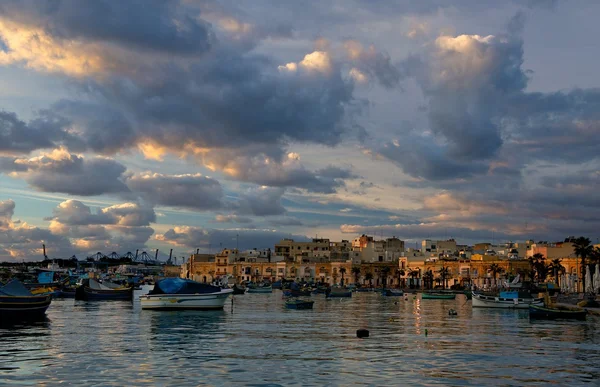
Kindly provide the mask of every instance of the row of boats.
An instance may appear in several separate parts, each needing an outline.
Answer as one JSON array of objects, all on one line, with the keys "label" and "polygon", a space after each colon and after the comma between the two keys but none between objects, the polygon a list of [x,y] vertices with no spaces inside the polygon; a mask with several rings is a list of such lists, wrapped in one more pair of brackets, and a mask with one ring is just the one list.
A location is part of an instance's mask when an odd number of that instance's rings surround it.
[{"label": "row of boats", "polygon": [[[156,282],[153,289],[147,294],[140,296],[141,309],[168,310],[195,309],[202,310],[223,309],[228,296],[241,290],[235,286],[231,288],[223,284],[217,285],[207,284],[180,278],[166,278]],[[517,309],[529,309],[531,318],[567,318],[584,319],[588,311],[581,309],[552,306],[542,298],[536,298],[523,291],[508,290],[495,295],[476,292],[471,293],[473,307]],[[0,288],[0,311],[2,319],[34,317],[44,315],[52,300],[54,293],[34,294],[18,280],[13,280]],[[106,281],[101,283],[93,279],[85,279],[76,288],[68,290],[63,289],[59,296],[88,301],[101,300],[133,300],[134,286],[126,286]],[[327,298],[352,297],[352,289],[337,286],[311,290],[292,285],[289,289],[283,289],[283,294],[286,298],[285,307],[292,309],[311,309],[315,302],[311,300],[298,298],[317,293],[324,293]],[[422,293],[422,299],[455,299],[456,293],[439,291]],[[270,285],[251,285],[242,290],[249,293],[271,293],[274,288]],[[405,296],[401,289],[382,289],[381,294],[385,296]]]}]

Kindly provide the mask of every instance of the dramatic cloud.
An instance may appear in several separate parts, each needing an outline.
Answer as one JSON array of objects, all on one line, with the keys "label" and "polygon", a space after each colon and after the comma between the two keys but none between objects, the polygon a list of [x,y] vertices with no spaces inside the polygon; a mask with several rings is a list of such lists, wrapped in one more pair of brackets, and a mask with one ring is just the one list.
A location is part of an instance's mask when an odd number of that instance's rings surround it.
[{"label": "dramatic cloud", "polygon": [[53,121],[44,116],[30,122],[26,123],[18,119],[16,114],[7,112],[0,110],[0,154],[15,154],[28,153],[36,149],[53,147],[54,141],[63,136],[63,126],[66,122],[58,121]]},{"label": "dramatic cloud", "polygon": [[77,0],[23,0],[7,0],[2,3],[0,10],[3,16],[21,24],[34,27],[43,26],[45,31],[55,38],[67,41],[74,40],[100,41],[113,43],[137,50],[152,50],[178,54],[202,53],[210,48],[210,32],[207,26],[202,23],[187,10],[178,6],[179,1],[147,0],[135,0],[124,3],[102,0],[87,2],[84,7]]},{"label": "dramatic cloud", "polygon": [[143,207],[135,203],[126,203],[115,205],[100,209],[97,213],[92,213],[91,208],[79,201],[75,200],[68,200],[63,202],[53,211],[54,215],[51,219],[52,220],[65,225],[96,225],[101,224],[108,225],[131,226],[147,226],[156,221],[156,216],[152,208]]},{"label": "dramatic cloud", "polygon": [[43,255],[42,244],[46,244],[51,256],[69,256],[70,249],[71,245],[69,239],[62,236],[53,234],[50,230],[41,229],[12,219],[15,208],[15,202],[12,200],[0,201],[0,260],[4,261],[8,260],[39,259],[44,259]]},{"label": "dramatic cloud", "polygon": [[6,230],[12,227],[12,216],[14,215],[15,203],[13,200],[7,200],[5,201],[0,201],[0,230]]},{"label": "dramatic cloud", "polygon": [[247,156],[233,151],[210,155],[210,162],[204,161],[210,168],[222,170],[233,179],[265,186],[278,187],[294,187],[304,189],[308,191],[327,194],[334,193],[336,189],[345,186],[344,180],[358,177],[348,169],[330,166],[314,171],[307,170],[301,163],[299,155],[290,153],[278,163],[277,159],[261,153],[255,156]]},{"label": "dramatic cloud", "polygon": [[349,40],[345,44],[348,57],[354,66],[350,73],[360,81],[366,73],[378,80],[380,84],[387,88],[391,88],[398,85],[401,77],[400,71],[395,65],[391,63],[391,57],[386,53],[380,52],[372,45],[365,49],[358,41]]},{"label": "dramatic cloud", "polygon": [[200,174],[166,175],[154,173],[155,174],[144,174],[131,176],[127,180],[127,184],[131,190],[138,193],[149,202],[160,205],[189,208],[197,210],[211,210],[220,209],[223,205],[222,201],[223,197],[223,190],[221,185],[218,181]]},{"label": "dramatic cloud", "polygon": [[50,222],[49,229],[53,234],[66,237],[71,239],[75,249],[87,253],[104,250],[109,250],[113,251],[143,247],[155,231],[149,225],[156,222],[156,215],[152,208],[143,207],[136,203],[125,203],[102,208],[94,213],[90,207],[76,200],[68,200],[60,204],[54,211],[54,216],[49,218]]},{"label": "dramatic cloud", "polygon": [[[0,77],[7,82],[0,98],[0,186],[18,202],[25,183],[39,192],[27,192],[30,198],[53,192],[82,196],[107,195],[94,199],[112,201],[116,196],[129,203],[97,209],[69,200],[55,209],[48,231],[13,221],[14,205],[6,201],[0,209],[0,227],[4,231],[0,254],[24,256],[23,251],[35,254],[42,237],[58,252],[83,252],[144,246],[153,233],[157,210],[164,212],[159,241],[190,247],[202,239],[214,247],[248,232],[266,243],[273,227],[313,233],[313,225],[322,225],[338,239],[343,232],[368,232],[372,229],[408,238],[456,236],[472,240],[493,232],[497,238],[558,238],[579,233],[587,235],[598,227],[600,204],[596,198],[600,127],[600,91],[594,77],[595,51],[581,48],[594,46],[596,3],[583,1],[576,9],[556,1],[429,0],[396,2],[352,0],[289,2],[277,7],[269,0],[256,0],[249,4],[232,1],[156,0],[141,1],[10,0],[0,1]],[[178,230],[171,225],[208,223],[244,229],[219,231],[190,227]],[[23,219],[35,218],[33,205],[16,212]],[[49,215],[54,205],[47,201],[43,215]]]},{"label": "dramatic cloud", "polygon": [[11,176],[21,178],[40,191],[49,192],[60,192],[74,195],[87,196],[99,195],[107,193],[113,193],[124,192],[128,190],[121,179],[126,168],[115,160],[97,157],[88,159],[78,155],[69,153],[66,149],[61,148],[44,155],[28,159],[15,159],[12,163],[2,162],[0,166],[5,169],[0,171],[11,173]]}]

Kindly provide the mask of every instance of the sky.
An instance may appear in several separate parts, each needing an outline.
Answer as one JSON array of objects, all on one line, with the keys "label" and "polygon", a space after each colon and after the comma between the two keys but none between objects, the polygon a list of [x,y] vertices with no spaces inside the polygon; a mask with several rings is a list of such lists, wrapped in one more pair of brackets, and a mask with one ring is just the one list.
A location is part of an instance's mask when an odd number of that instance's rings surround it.
[{"label": "sky", "polygon": [[180,257],[195,251],[214,252],[221,248],[270,248],[282,238],[304,239],[318,237],[340,240],[367,234],[382,238],[396,236],[410,244],[425,239],[455,238],[459,243],[522,241],[528,239],[554,241],[570,236],[600,237],[600,77],[597,72],[600,3],[596,1],[528,0],[520,1],[470,0],[337,0],[329,1],[135,0],[124,2],[105,0],[5,0],[0,3],[0,261],[40,260],[44,243],[49,257],[85,257],[98,252],[156,251]]}]

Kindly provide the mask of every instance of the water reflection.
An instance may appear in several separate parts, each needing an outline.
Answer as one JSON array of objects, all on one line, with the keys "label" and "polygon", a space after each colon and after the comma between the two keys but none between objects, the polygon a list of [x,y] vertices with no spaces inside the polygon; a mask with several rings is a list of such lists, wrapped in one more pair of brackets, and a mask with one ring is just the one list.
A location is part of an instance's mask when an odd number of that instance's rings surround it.
[{"label": "water reflection", "polygon": [[[2,382],[17,385],[25,379],[33,384],[56,384],[80,381],[90,385],[162,385],[234,384],[287,385],[501,385],[544,384],[574,385],[597,380],[600,358],[598,318],[591,318],[585,322],[530,322],[526,311],[475,309],[462,297],[452,300],[422,300],[409,295],[406,299],[383,297],[377,294],[355,293],[351,299],[326,300],[324,296],[313,296],[314,309],[307,311],[285,310],[280,291],[271,294],[236,297],[233,310],[208,312],[198,311],[141,311],[137,296],[134,302],[53,302],[45,322],[0,330],[0,378]],[[356,339],[357,328],[370,329],[369,339]],[[456,316],[447,315],[450,308],[458,312]]]}]

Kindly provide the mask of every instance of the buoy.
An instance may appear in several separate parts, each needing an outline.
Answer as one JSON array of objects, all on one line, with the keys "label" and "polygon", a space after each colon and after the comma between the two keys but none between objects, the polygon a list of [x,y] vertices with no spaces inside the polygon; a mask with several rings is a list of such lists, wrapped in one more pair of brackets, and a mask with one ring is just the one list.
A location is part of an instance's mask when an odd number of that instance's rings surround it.
[{"label": "buoy", "polygon": [[358,329],[356,332],[357,337],[360,338],[368,338],[369,336],[369,331],[366,329]]}]

